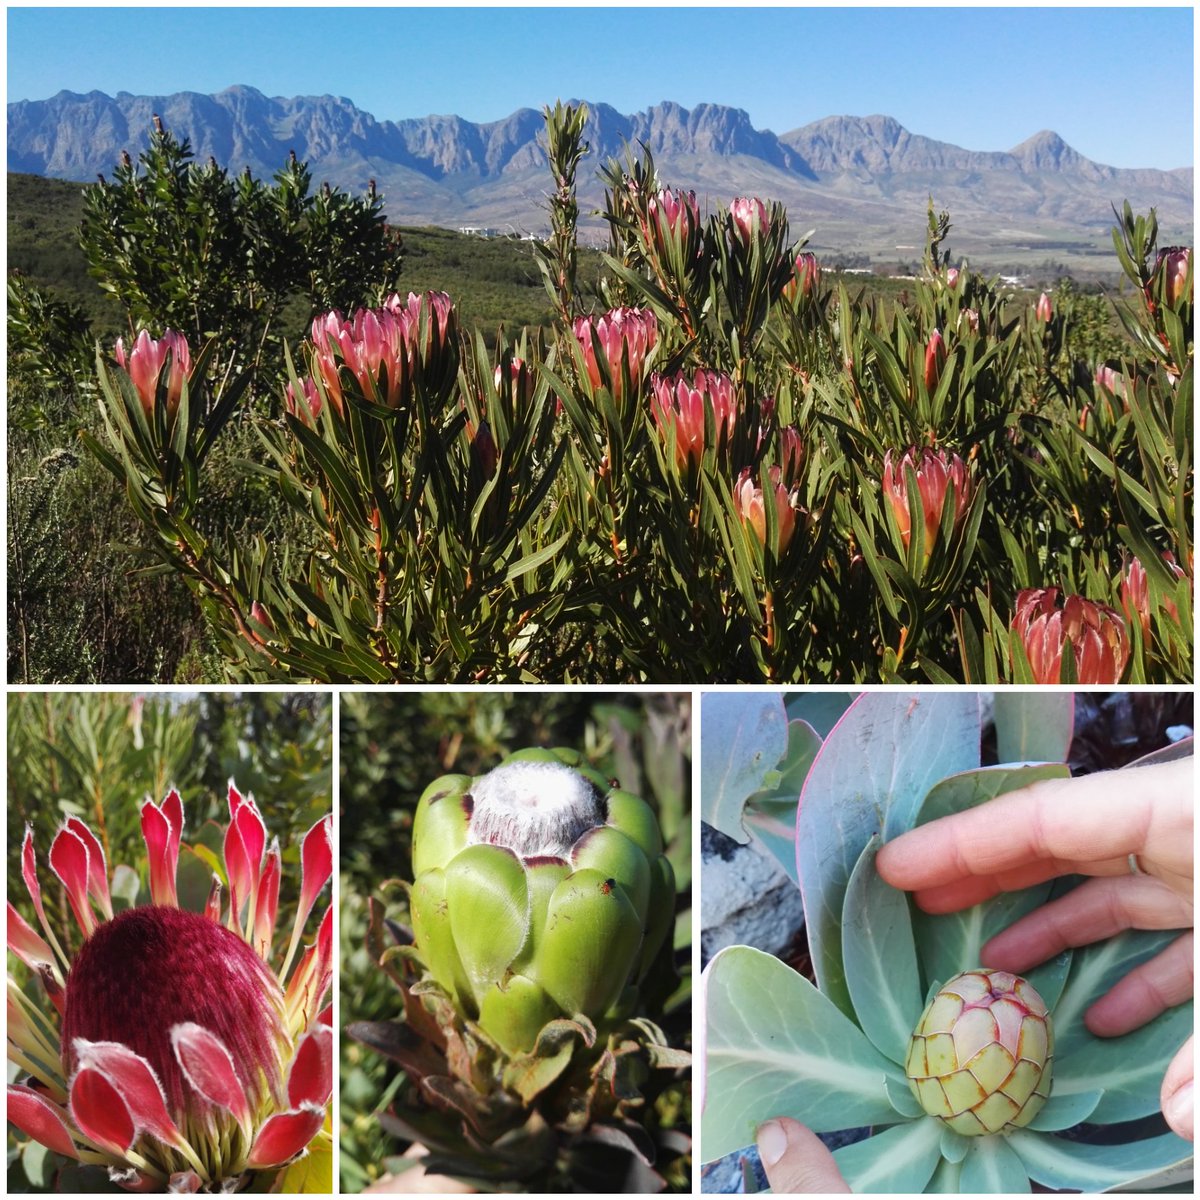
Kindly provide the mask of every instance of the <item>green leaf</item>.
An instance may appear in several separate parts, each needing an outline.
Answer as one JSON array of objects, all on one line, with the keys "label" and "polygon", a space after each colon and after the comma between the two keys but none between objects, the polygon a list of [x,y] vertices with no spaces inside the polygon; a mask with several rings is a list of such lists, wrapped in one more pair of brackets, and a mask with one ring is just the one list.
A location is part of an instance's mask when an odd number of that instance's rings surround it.
[{"label": "green leaf", "polygon": [[995,695],[995,720],[998,744],[998,758],[1001,763],[1063,762],[1067,759],[1074,730],[1074,695],[1069,692],[1015,692],[1001,691]]},{"label": "green leaf", "polygon": [[863,1033],[806,979],[774,957],[749,947],[737,946],[720,950],[703,973],[702,1019],[705,1023],[704,1086],[702,1149],[707,1162],[752,1144],[757,1126],[769,1118],[788,1114],[820,1132],[897,1120],[884,1086],[908,1087],[901,1073],[875,1050]]},{"label": "green leaf", "polygon": [[905,1123],[834,1152],[834,1160],[853,1192],[921,1193],[941,1160],[940,1147],[941,1123],[932,1118],[925,1118]]},{"label": "green leaf", "polygon": [[1053,1190],[1068,1190],[1094,1193],[1122,1187],[1139,1192],[1149,1191],[1151,1186],[1133,1186],[1146,1177],[1158,1172],[1184,1168],[1191,1162],[1193,1146],[1173,1133],[1115,1145],[1102,1145],[1069,1141],[1063,1138],[1018,1130],[1007,1135],[1008,1144],[1018,1155],[1029,1178]]},{"label": "green leaf", "polygon": [[742,821],[743,808],[748,797],[762,789],[768,772],[776,768],[788,749],[788,722],[781,695],[775,694],[750,694],[726,692],[707,692],[701,698],[701,809],[703,820],[741,844],[748,840]]},{"label": "green leaf", "polygon": [[964,1159],[960,1179],[962,1190],[969,1194],[1022,1194],[1030,1191],[1028,1176],[1019,1156],[1003,1136],[969,1138],[971,1144]]}]

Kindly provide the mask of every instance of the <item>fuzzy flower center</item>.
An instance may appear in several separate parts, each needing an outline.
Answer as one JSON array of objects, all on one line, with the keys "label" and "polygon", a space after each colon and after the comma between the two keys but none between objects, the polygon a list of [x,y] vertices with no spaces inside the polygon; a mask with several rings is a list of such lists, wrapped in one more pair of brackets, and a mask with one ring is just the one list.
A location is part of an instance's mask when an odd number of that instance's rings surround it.
[{"label": "fuzzy flower center", "polygon": [[583,776],[563,764],[544,762],[515,762],[494,769],[472,787],[474,805],[468,842],[504,846],[523,857],[546,856],[565,858],[574,842],[588,830],[605,823],[604,801],[593,785]]},{"label": "fuzzy flower center", "polygon": [[100,925],[78,953],[68,975],[62,1035],[63,1056],[70,1072],[75,1068],[74,1039],[121,1042],[149,1062],[163,1086],[169,1107],[179,1120],[196,1111],[201,1099],[185,1078],[171,1044],[171,1028],[192,1021],[217,1036],[227,1049],[250,1103],[256,1108],[281,1090],[280,1053],[287,1041],[282,1014],[282,994],[278,983],[252,949],[241,938],[209,918],[173,907],[147,906],[129,910]]}]

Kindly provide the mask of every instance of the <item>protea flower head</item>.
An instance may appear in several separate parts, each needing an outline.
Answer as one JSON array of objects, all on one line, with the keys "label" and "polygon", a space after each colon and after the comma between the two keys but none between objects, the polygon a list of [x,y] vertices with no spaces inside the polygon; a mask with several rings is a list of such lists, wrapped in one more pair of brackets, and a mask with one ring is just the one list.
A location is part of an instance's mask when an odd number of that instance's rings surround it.
[{"label": "protea flower head", "polygon": [[310,427],[314,426],[322,408],[322,401],[320,391],[311,377],[305,377],[300,381],[300,395],[298,396],[292,383],[285,384],[285,404],[287,412],[301,420]]},{"label": "protea flower head", "polygon": [[417,952],[427,971],[454,1006],[461,1020],[473,1022],[508,1055],[530,1052],[547,1022],[581,1015],[596,1024],[628,1006],[662,946],[673,920],[675,883],[654,813],[641,799],[615,786],[568,751],[532,750],[517,753],[483,776],[446,775],[429,786],[419,801],[413,825],[413,882],[409,907]]},{"label": "protea flower head", "polygon": [[582,352],[587,377],[593,391],[599,390],[605,383],[597,353],[597,343],[611,382],[613,398],[620,407],[626,398],[624,392],[625,365],[631,385],[635,393],[640,390],[644,364],[657,342],[657,321],[654,312],[633,307],[618,307],[597,318],[586,316],[575,318],[573,331]]},{"label": "protea flower head", "polygon": [[974,482],[961,457],[943,450],[927,447],[923,449],[911,448],[896,462],[889,450],[885,455],[882,482],[883,492],[891,507],[905,550],[909,549],[912,533],[912,515],[910,509],[907,475],[909,468],[915,473],[924,521],[924,557],[927,562],[939,537],[944,508],[948,503],[954,507],[953,527],[955,531],[961,527],[974,493]]},{"label": "protea flower head", "polygon": [[1017,594],[1010,632],[1020,638],[1036,684],[1060,683],[1062,654],[1068,639],[1072,647],[1078,683],[1097,685],[1119,683],[1127,662],[1130,650],[1124,622],[1114,609],[1076,595],[1065,595],[1061,609],[1057,604],[1058,588],[1022,590]]},{"label": "protea flower head", "polygon": [[1187,247],[1168,247],[1159,251],[1156,261],[1155,278],[1161,277],[1165,280],[1164,294],[1167,304],[1173,307],[1182,299],[1190,300],[1192,295],[1191,275],[1190,271],[1191,249]]},{"label": "protea flower head", "polygon": [[159,806],[147,800],[140,811],[152,902],[115,913],[103,846],[84,822],[73,816],[58,831],[48,853],[50,868],[62,885],[83,942],[72,954],[52,922],[41,892],[31,829],[26,829],[21,870],[42,934],[8,904],[8,948],[39,976],[52,1005],[49,1015],[8,976],[8,1056],[26,1076],[8,1089],[8,1119],[24,1133],[64,1156],[106,1167],[113,1182],[135,1191],[232,1191],[248,1184],[254,1172],[276,1170],[305,1152],[324,1124],[332,1083],[333,1034],[323,1003],[332,975],[332,911],[327,909],[314,942],[290,971],[308,917],[332,871],[331,817],[317,822],[302,839],[299,908],[286,950],[275,942],[282,867],[279,840],[270,841],[256,802],[231,784],[223,855],[229,906],[222,905],[222,881],[216,876],[203,914],[178,907],[176,873],[184,823],[183,801],[173,789]]},{"label": "protea flower head", "polygon": [[[751,528],[760,544],[767,544],[768,530],[763,489],[748,469],[743,469],[734,486],[734,497],[737,511],[743,523]],[[796,511],[791,502],[791,494],[782,481],[782,472],[780,466],[771,466],[768,472],[778,523],[778,555],[782,557],[791,541],[796,527]]]},{"label": "protea flower head", "polygon": [[761,199],[754,197],[740,197],[733,200],[729,207],[729,227],[738,240],[744,245],[748,245],[756,238],[766,233],[770,225],[770,217],[766,206]]},{"label": "protea flower head", "polygon": [[[1120,580],[1120,603],[1126,619],[1131,623],[1136,620],[1142,628],[1144,642],[1148,643],[1151,635],[1151,604],[1146,570],[1139,558],[1133,556],[1129,560]],[[1182,578],[1184,573],[1168,550],[1162,553],[1162,559],[1176,579]],[[1178,608],[1172,600],[1164,600],[1163,609],[1173,620],[1179,621]]]},{"label": "protea flower head", "polygon": [[695,193],[663,189],[648,199],[642,225],[643,235],[648,246],[659,259],[673,258],[673,247],[679,247],[680,262],[685,264],[696,259],[701,252],[701,222]]},{"label": "protea flower head", "polygon": [[790,303],[795,303],[798,298],[807,298],[814,294],[820,284],[821,270],[819,262],[813,253],[805,251],[798,254],[795,259],[792,277],[784,287],[782,295]]},{"label": "protea flower head", "polygon": [[1053,305],[1052,300],[1048,293],[1042,291],[1036,305],[1035,314],[1038,321],[1049,324],[1053,317]]},{"label": "protea flower head", "polygon": [[517,411],[523,411],[528,405],[532,397],[534,388],[532,375],[528,365],[524,360],[515,356],[505,357],[494,369],[494,384],[498,393],[503,393],[506,387],[512,395]]},{"label": "protea flower head", "polygon": [[945,342],[939,330],[935,328],[928,339],[925,350],[924,359],[923,379],[927,390],[932,392],[937,388],[947,357]]},{"label": "protea flower head", "polygon": [[178,407],[185,380],[189,377],[192,367],[189,345],[183,334],[167,328],[160,339],[154,340],[144,328],[139,333],[128,353],[121,337],[115,342],[114,352],[118,365],[129,374],[148,418],[153,414],[160,382],[166,367],[166,403],[168,415],[173,415]]},{"label": "protea flower head", "polygon": [[905,1068],[911,1089],[924,1110],[962,1135],[975,1136],[1003,1133],[1025,1126],[1038,1114],[1050,1092],[1053,1058],[1052,1020],[1041,997],[1027,980],[1007,972],[981,969],[959,974],[941,987],[927,1005],[912,1036]]},{"label": "protea flower head", "polygon": [[958,268],[948,267],[945,273],[945,282],[948,289],[954,290],[958,283],[960,276],[960,272]]},{"label": "protea flower head", "polygon": [[676,465],[681,470],[685,470],[689,462],[698,465],[705,449],[706,412],[711,408],[717,445],[725,443],[732,434],[737,414],[737,403],[732,380],[725,373],[700,369],[690,381],[684,372],[669,376],[651,375],[652,399],[651,406],[655,422],[665,439],[673,429]]}]

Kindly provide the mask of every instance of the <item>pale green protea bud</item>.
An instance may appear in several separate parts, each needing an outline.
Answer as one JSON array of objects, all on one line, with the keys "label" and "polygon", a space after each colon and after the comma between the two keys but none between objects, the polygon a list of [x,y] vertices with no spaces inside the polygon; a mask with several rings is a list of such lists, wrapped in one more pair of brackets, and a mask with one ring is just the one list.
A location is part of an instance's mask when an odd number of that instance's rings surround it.
[{"label": "pale green protea bud", "polygon": [[641,799],[614,786],[571,751],[529,750],[514,755],[482,778],[448,775],[434,782],[421,797],[414,819],[411,918],[417,950],[426,968],[464,1017],[475,1022],[507,1053],[532,1051],[539,1031],[552,1019],[582,1015],[595,1022],[629,1009],[673,921],[675,885],[655,815]]},{"label": "pale green protea bud", "polygon": [[911,1039],[906,1068],[911,1088],[925,1111],[961,1134],[972,1136],[1000,1133],[1028,1125],[1041,1109],[1050,1091],[1053,1057],[1052,1022],[1042,998],[1026,980],[1008,972],[980,969],[957,975],[941,987],[924,1010]]}]

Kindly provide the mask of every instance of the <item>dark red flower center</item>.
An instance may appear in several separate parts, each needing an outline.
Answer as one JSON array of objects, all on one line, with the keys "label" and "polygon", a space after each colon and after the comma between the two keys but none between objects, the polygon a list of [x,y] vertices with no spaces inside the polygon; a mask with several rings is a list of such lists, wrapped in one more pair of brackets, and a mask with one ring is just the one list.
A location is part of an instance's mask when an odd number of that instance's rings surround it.
[{"label": "dark red flower center", "polygon": [[84,944],[72,964],[67,981],[61,1048],[69,1071],[74,1071],[73,1039],[121,1042],[150,1062],[163,1085],[169,1107],[179,1116],[195,1094],[186,1082],[171,1045],[171,1028],[183,1022],[196,1022],[220,1039],[230,1052],[235,1069],[252,1105],[263,1100],[263,1079],[274,1093],[280,1089],[279,1048],[285,1037],[281,1012],[281,988],[258,956],[239,936],[209,918],[173,907],[149,906],[129,910],[101,925]]}]

